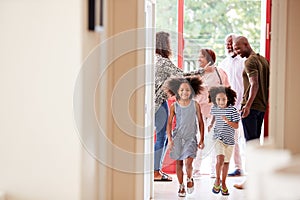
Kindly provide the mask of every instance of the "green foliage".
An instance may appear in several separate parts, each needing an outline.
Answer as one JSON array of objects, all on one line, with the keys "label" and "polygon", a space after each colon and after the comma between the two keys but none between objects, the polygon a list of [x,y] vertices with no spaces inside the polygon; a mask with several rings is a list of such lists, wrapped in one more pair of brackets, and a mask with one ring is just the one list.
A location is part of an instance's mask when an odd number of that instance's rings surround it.
[{"label": "green foliage", "polygon": [[[185,7],[184,10],[184,33],[185,43],[184,56],[185,60],[197,60],[198,54],[200,48],[211,48],[217,53],[217,61],[220,62],[225,57],[224,44],[224,39],[227,34],[234,33],[246,36],[253,47],[254,51],[259,52],[260,45],[261,23],[261,0],[184,0]],[[173,32],[172,42],[173,42],[172,46],[175,51],[177,46],[176,34],[177,28],[177,0],[156,0],[156,26],[158,30],[163,29]]]},{"label": "green foliage", "polygon": [[156,7],[156,27],[159,29],[167,30],[176,32],[177,30],[177,12],[178,10],[177,5],[177,0],[157,0]]}]

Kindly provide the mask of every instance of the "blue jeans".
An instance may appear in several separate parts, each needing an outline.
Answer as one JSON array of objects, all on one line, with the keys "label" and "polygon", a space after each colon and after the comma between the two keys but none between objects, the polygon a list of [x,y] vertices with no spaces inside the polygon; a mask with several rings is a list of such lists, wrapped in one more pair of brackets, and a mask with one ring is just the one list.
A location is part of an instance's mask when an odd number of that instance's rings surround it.
[{"label": "blue jeans", "polygon": [[250,109],[250,113],[246,118],[242,118],[242,122],[246,141],[247,141],[260,138],[262,125],[264,117],[265,112],[257,111],[259,110]]},{"label": "blue jeans", "polygon": [[166,130],[168,117],[169,113],[167,101],[164,101],[158,109],[155,114],[155,120],[156,136],[156,140],[154,148],[154,169],[155,171],[159,171],[162,167],[162,164],[166,153],[167,145],[168,142],[167,137]]}]

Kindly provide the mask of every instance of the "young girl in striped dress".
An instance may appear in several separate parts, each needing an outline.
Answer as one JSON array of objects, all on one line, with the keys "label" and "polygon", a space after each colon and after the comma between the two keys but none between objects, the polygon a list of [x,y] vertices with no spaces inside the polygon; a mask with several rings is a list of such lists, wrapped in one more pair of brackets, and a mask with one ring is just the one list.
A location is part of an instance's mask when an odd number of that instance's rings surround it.
[{"label": "young girl in striped dress", "polygon": [[[176,77],[168,79],[164,85],[166,93],[172,96],[176,95],[176,101],[170,107],[170,113],[167,126],[168,146],[170,150],[170,158],[176,160],[176,172],[179,184],[178,196],[182,197],[186,196],[185,186],[183,182],[183,161],[185,161],[185,165],[187,176],[187,192],[192,193],[194,189],[194,182],[192,177],[193,165],[192,166],[193,161],[196,156],[198,148],[203,149],[204,145],[204,125],[201,113],[200,105],[192,99],[195,94],[199,94],[202,89],[202,82],[199,76],[195,76],[191,77],[180,78]],[[176,115],[176,127],[172,132],[172,121]],[[196,134],[200,131],[200,141],[197,142]]]},{"label": "young girl in striped dress", "polygon": [[[229,87],[220,86],[218,87],[212,87],[209,92],[209,101],[213,103],[211,111],[212,118],[211,123],[208,127],[209,131],[214,125],[213,138],[216,140],[215,145],[215,151],[217,160],[216,167],[216,177],[212,192],[217,194],[221,191],[222,195],[229,195],[228,189],[226,185],[226,179],[228,172],[229,164],[235,142],[234,137],[235,131],[238,127],[238,123],[240,119],[240,115],[238,111],[234,106],[236,99],[236,92]],[[222,173],[222,179],[220,178]]]}]

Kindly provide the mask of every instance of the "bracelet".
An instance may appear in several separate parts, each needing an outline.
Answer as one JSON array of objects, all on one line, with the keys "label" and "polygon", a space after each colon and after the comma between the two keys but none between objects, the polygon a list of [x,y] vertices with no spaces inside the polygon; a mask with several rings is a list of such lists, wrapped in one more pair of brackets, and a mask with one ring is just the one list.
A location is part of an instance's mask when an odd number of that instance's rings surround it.
[{"label": "bracelet", "polygon": [[184,76],[188,76],[197,75],[203,76],[205,72],[205,70],[204,69],[201,69],[197,70],[184,73]]},{"label": "bracelet", "polygon": [[199,75],[202,76],[204,75],[205,71],[205,69],[199,69],[198,72]]}]

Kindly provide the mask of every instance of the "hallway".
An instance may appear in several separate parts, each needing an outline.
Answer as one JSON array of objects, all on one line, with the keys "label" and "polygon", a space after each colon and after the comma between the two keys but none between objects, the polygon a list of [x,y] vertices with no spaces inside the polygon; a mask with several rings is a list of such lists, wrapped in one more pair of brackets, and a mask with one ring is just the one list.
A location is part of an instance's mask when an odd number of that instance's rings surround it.
[{"label": "hallway", "polygon": [[[105,0],[104,21],[104,28],[99,32],[88,30],[88,1],[38,1],[34,0],[22,1],[2,0],[0,4],[1,44],[0,50],[1,60],[1,103],[0,188],[7,200],[96,200],[109,199],[113,200],[126,199],[132,200],[167,199],[209,199],[256,200],[300,200],[300,141],[299,129],[300,109],[299,98],[300,73],[299,60],[300,49],[299,0],[272,0],[272,22],[269,27],[271,31],[270,60],[272,71],[270,78],[269,141],[262,147],[253,149],[247,156],[247,177],[228,178],[229,197],[211,194],[213,180],[207,174],[195,180],[195,193],[185,198],[177,198],[178,185],[177,178],[173,174],[174,182],[152,182],[152,174],[143,172],[151,172],[152,153],[153,129],[152,123],[153,105],[152,100],[154,87],[152,70],[153,58],[155,12],[156,0]],[[241,192],[233,188],[233,184],[242,182],[246,178],[249,187]],[[98,139],[99,134],[107,138],[107,142]]]}]

